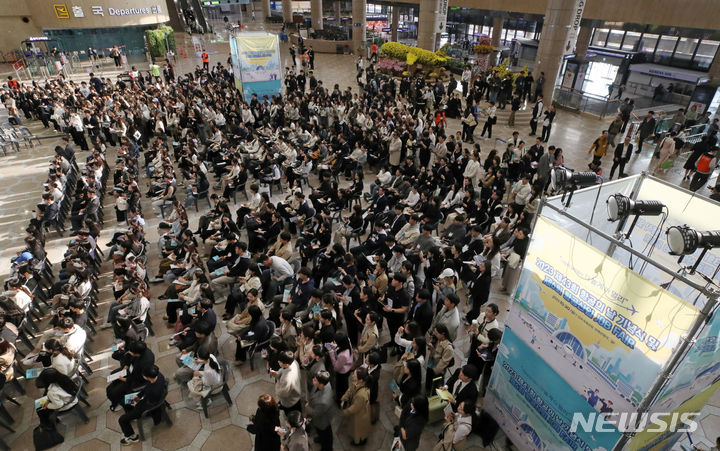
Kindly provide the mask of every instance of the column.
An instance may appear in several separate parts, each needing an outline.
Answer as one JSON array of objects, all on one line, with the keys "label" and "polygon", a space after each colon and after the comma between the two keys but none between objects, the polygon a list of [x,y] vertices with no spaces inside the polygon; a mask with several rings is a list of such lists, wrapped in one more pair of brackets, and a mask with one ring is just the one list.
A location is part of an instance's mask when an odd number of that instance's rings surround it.
[{"label": "column", "polygon": [[543,93],[546,105],[550,104],[553,92],[564,55],[573,49],[566,49],[568,35],[572,21],[576,12],[576,0],[548,0],[544,24],[541,36],[534,68],[534,78],[536,82],[544,71],[545,81],[543,87]]},{"label": "column", "polygon": [[436,30],[437,20],[437,16],[440,2],[437,0],[420,0],[419,8],[418,27],[418,47],[432,51],[436,51],[436,45],[438,30]]},{"label": "column", "polygon": [[340,0],[336,0],[334,3],[335,9],[335,16],[337,25],[340,25],[342,16],[341,15],[341,9],[342,3]]},{"label": "column", "polygon": [[713,82],[720,79],[720,49],[717,50],[710,67],[709,66],[708,74],[711,78]]},{"label": "column", "polygon": [[282,0],[282,6],[283,22],[287,24],[293,22],[292,5],[292,0]]},{"label": "column", "polygon": [[267,18],[271,16],[270,1],[271,0],[262,0],[261,3],[262,20],[266,20]]},{"label": "column", "polygon": [[585,60],[587,53],[588,48],[590,44],[590,39],[592,34],[593,26],[591,25],[587,25],[583,23],[580,27],[576,44],[575,50],[576,59],[581,60]]},{"label": "column", "polygon": [[353,50],[356,54],[363,55],[366,45],[366,0],[352,0],[352,28]]},{"label": "column", "polygon": [[493,47],[500,47],[501,43],[501,39],[503,28],[502,29],[504,20],[502,16],[494,16],[493,19],[492,34],[491,39]]},{"label": "column", "polygon": [[311,0],[311,21],[312,27],[316,30],[323,30],[323,4],[322,0]]},{"label": "column", "polygon": [[399,25],[400,7],[397,3],[392,5],[392,10],[391,21],[390,25],[391,29],[391,39],[393,42],[397,42],[398,36],[397,38],[398,32],[397,32]]}]

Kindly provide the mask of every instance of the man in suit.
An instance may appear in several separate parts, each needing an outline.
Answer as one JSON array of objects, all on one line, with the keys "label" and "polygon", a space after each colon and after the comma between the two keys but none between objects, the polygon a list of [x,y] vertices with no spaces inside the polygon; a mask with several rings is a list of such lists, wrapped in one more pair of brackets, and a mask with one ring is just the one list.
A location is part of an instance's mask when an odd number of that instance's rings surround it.
[{"label": "man in suit", "polygon": [[647,117],[643,119],[643,120],[639,126],[638,133],[639,131],[639,144],[636,153],[640,153],[641,152],[644,141],[655,133],[656,124],[656,120],[654,117],[654,111],[649,111]]},{"label": "man in suit", "polygon": [[[356,319],[355,315],[361,303],[360,296],[360,291],[355,283],[355,279],[348,275],[342,277],[342,282],[344,289],[342,292],[336,291],[335,296],[343,303],[343,313],[347,329],[348,336],[353,347],[357,346],[359,329],[362,328],[362,323],[358,323],[358,319]],[[364,315],[361,317],[364,322]]]},{"label": "man in suit", "polygon": [[466,406],[474,406],[476,402],[478,394],[478,390],[476,380],[479,375],[479,371],[473,364],[467,364],[461,368],[458,368],[451,377],[447,380],[447,390],[451,393],[452,397],[450,404],[453,411],[457,412],[458,406],[464,402]]},{"label": "man in suit", "polygon": [[206,351],[210,354],[217,355],[218,351],[218,344],[217,337],[213,334],[209,324],[205,321],[200,321],[195,327],[195,335],[197,339],[195,343],[190,347],[182,350],[180,354],[176,357],[176,363],[179,368],[173,377],[182,387],[193,378],[195,367],[189,367],[184,364],[183,358],[187,355],[197,356],[200,350]]},{"label": "man in suit", "polygon": [[113,354],[113,358],[119,360],[121,364],[121,369],[126,369],[127,375],[115,380],[108,385],[106,389],[106,394],[111,403],[110,410],[115,411],[120,406],[124,404],[123,399],[125,395],[131,393],[136,388],[144,384],[143,374],[144,370],[154,365],[155,357],[151,350],[147,348],[146,343],[139,341],[129,343],[127,350],[121,349]]},{"label": "man in suit", "polygon": [[[159,371],[158,367],[153,364],[143,370],[142,375],[146,385],[138,394],[130,405],[124,405],[125,413],[119,418],[118,422],[123,432],[124,437],[120,440],[122,445],[129,445],[139,441],[139,436],[135,434],[131,424],[132,420],[140,418],[145,411],[161,402],[167,393],[167,383],[164,377]],[[153,415],[153,419],[158,423],[160,412],[158,409]]]},{"label": "man in suit", "polygon": [[619,167],[619,178],[625,177],[624,169],[625,165],[632,155],[633,145],[630,141],[630,136],[625,136],[624,142],[617,145],[614,151],[613,163],[609,177],[610,181],[614,175],[615,169]]},{"label": "man in suit", "polygon": [[374,223],[377,216],[382,213],[386,209],[388,200],[383,187],[382,186],[378,188],[377,196],[372,202],[366,211],[367,215],[365,217],[363,225],[363,232],[367,227],[368,225]]},{"label": "man in suit", "polygon": [[86,218],[90,218],[94,221],[98,222],[98,212],[100,208],[100,201],[95,190],[91,188],[87,192],[88,196],[88,200],[85,208],[78,211],[78,214],[71,216],[72,232],[76,232],[81,228],[83,223]]},{"label": "man in suit", "polygon": [[333,416],[333,411],[334,397],[332,388],[330,384],[330,376],[329,372],[325,370],[320,370],[312,380],[313,387],[309,396],[309,401],[305,404],[307,414],[310,418],[312,426],[316,429],[318,436],[317,441],[320,445],[320,451],[332,451],[333,447],[333,436],[331,427],[331,423]]},{"label": "man in suit", "polygon": [[412,306],[409,310],[408,319],[410,321],[414,321],[418,323],[424,336],[429,329],[433,319],[433,311],[430,303],[431,295],[427,289],[422,289],[417,293],[416,298]]},{"label": "man in suit", "polygon": [[389,235],[396,236],[400,230],[404,227],[407,222],[407,218],[403,211],[403,206],[399,203],[397,203],[394,208],[395,215],[393,219],[389,223]]}]

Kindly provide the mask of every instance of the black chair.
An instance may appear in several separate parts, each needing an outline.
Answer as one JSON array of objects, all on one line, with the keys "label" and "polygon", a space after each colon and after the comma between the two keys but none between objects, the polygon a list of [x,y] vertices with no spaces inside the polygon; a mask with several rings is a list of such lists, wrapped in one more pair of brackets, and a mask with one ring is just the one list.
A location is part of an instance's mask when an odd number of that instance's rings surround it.
[{"label": "black chair", "polygon": [[198,211],[199,213],[198,203],[200,199],[204,199],[207,201],[209,209],[210,208],[212,208],[211,202],[208,194],[209,190],[204,190],[206,191],[198,192],[195,196],[194,194],[192,202],[194,205],[197,213]]},{"label": "black chair", "polygon": [[220,395],[224,397],[228,405],[232,405],[232,400],[229,393],[229,388],[227,384],[227,379],[231,371],[229,363],[226,361],[220,361],[220,366],[222,379],[221,383],[214,387],[212,387],[209,393],[205,397],[201,398],[201,405],[205,418],[209,418],[208,408],[209,400]]},{"label": "black chair", "polygon": [[172,426],[172,421],[168,413],[171,407],[166,400],[167,390],[167,382],[166,380],[165,391],[161,401],[147,409],[142,413],[140,418],[137,420],[138,434],[141,441],[145,441],[145,436],[143,423],[145,419],[157,412],[159,412],[160,417],[159,421],[155,422],[155,417],[153,417],[155,426],[164,420],[168,426]]},{"label": "black chair", "polygon": [[276,326],[273,321],[268,321],[269,328],[269,332],[268,337],[265,341],[259,342],[255,342],[250,346],[249,353],[249,358],[251,370],[254,371],[254,357],[258,350],[261,350],[265,348],[269,345],[271,338],[275,335]]},{"label": "black chair", "polygon": [[73,399],[68,404],[69,404],[76,400],[78,401],[74,406],[66,410],[57,410],[57,416],[58,420],[62,417],[68,414],[73,413],[77,414],[85,423],[89,423],[89,419],[86,413],[82,407],[81,402],[85,403],[89,408],[89,403],[81,395],[81,391],[83,390],[84,380],[80,378],[78,380],[78,389]]}]

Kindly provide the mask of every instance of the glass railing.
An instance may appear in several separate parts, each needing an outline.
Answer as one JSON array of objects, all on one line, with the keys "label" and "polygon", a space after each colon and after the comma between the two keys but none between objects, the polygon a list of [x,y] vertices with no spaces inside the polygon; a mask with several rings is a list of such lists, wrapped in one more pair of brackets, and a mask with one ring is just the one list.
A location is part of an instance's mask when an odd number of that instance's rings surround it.
[{"label": "glass railing", "polygon": [[620,100],[618,99],[611,99],[607,96],[602,96],[590,94],[585,92],[567,88],[560,86],[556,86],[553,95],[553,101],[555,105],[563,108],[589,114],[603,118],[608,115],[616,113]]}]

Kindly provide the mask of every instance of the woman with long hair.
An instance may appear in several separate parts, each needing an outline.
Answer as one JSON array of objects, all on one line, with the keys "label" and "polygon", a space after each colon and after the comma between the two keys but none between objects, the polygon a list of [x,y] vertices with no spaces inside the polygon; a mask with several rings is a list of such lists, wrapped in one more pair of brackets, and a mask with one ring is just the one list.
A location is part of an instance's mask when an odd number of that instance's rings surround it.
[{"label": "woman with long hair", "polygon": [[189,391],[189,397],[197,402],[196,409],[202,409],[201,399],[209,393],[211,389],[218,385],[222,382],[222,377],[220,365],[216,357],[210,353],[204,347],[200,347],[195,357],[195,364],[200,366],[193,373],[193,378],[187,384]]},{"label": "woman with long hair", "polygon": [[60,341],[51,338],[45,342],[44,347],[50,354],[51,367],[56,369],[61,373],[71,378],[74,374],[70,374],[76,369],[74,356]]},{"label": "woman with long hair", "polygon": [[47,368],[40,374],[35,383],[36,387],[44,389],[43,394],[44,398],[40,408],[36,410],[41,424],[47,428],[55,428],[54,416],[59,411],[65,411],[71,409],[77,404],[78,400],[76,396],[78,389],[76,385],[71,379],[54,368]]},{"label": "woman with long hair", "polygon": [[428,421],[429,415],[429,404],[427,398],[421,395],[417,395],[403,409],[398,426],[396,428],[396,436],[400,438],[403,448],[407,451],[417,451],[421,435],[424,428]]},{"label": "woman with long hair", "polygon": [[332,363],[335,376],[336,402],[340,404],[342,397],[348,389],[349,383],[349,379],[353,365],[353,359],[350,341],[344,333],[336,333],[334,339],[334,347],[329,355]]},{"label": "woman with long hair", "polygon": [[392,394],[393,398],[401,407],[405,407],[416,395],[420,394],[421,389],[422,369],[420,362],[415,359],[411,359],[404,362],[403,375],[398,383],[399,391]]},{"label": "woman with long hair", "polygon": [[6,382],[12,380],[14,376],[13,365],[16,350],[14,345],[7,340],[0,338],[0,371],[5,377],[0,377],[0,388],[2,388]]}]

